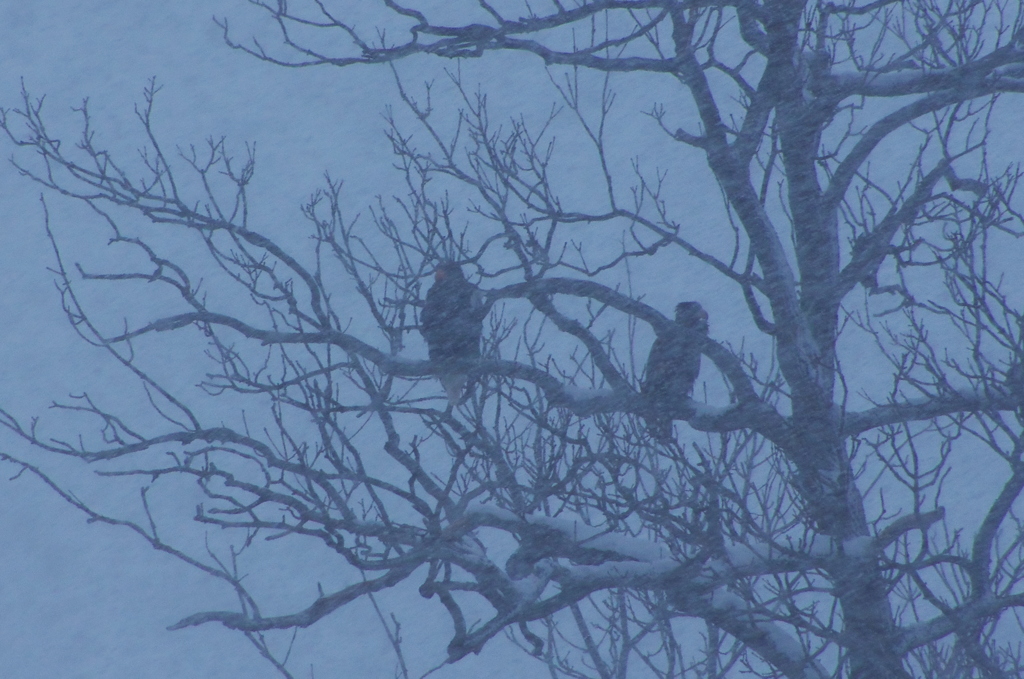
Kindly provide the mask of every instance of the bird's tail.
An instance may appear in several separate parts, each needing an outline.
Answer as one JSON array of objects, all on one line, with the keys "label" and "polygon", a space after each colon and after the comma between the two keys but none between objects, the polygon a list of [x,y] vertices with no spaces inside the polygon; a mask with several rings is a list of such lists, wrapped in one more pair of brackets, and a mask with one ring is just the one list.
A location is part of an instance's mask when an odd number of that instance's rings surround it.
[{"label": "bird's tail", "polygon": [[446,393],[450,407],[455,407],[461,400],[467,380],[467,374],[446,374],[439,376],[439,380]]},{"label": "bird's tail", "polygon": [[670,418],[658,417],[647,417],[646,421],[650,434],[661,443],[667,443],[672,441],[673,435],[673,422]]}]

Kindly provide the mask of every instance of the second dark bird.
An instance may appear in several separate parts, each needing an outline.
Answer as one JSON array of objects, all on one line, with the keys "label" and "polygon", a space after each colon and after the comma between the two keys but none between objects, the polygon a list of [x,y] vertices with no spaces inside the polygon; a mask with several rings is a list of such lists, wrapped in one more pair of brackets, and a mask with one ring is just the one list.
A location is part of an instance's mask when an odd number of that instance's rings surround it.
[{"label": "second dark bird", "polygon": [[441,371],[438,377],[446,393],[450,405],[455,406],[461,399],[467,378],[464,366],[454,365],[459,362],[481,358],[480,343],[486,310],[482,293],[466,279],[459,265],[449,261],[440,263],[435,271],[435,281],[427,293],[421,316],[421,332],[427,344],[430,360],[437,364]]},{"label": "second dark bird", "polygon": [[652,345],[641,384],[641,392],[647,397],[649,413],[647,417],[648,426],[653,436],[662,441],[670,439],[672,434],[672,415],[678,412],[680,402],[689,397],[699,374],[702,348],[709,331],[708,314],[698,302],[683,302],[677,305],[675,312],[675,322],[670,332],[658,336]]}]

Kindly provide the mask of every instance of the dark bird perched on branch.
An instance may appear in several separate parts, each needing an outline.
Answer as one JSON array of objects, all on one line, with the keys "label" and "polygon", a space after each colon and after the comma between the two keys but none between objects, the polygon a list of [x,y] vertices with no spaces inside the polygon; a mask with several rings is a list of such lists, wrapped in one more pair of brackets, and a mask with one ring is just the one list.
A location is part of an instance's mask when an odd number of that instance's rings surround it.
[{"label": "dark bird perched on branch", "polygon": [[441,371],[438,376],[452,407],[460,401],[467,378],[464,365],[458,363],[479,358],[483,323],[486,312],[482,292],[466,280],[459,264],[447,260],[439,264],[435,272],[435,282],[428,291],[421,316],[421,332],[428,346],[430,361],[437,363]]},{"label": "dark bird perched on branch", "polygon": [[652,435],[660,441],[670,440],[672,433],[672,415],[679,412],[679,404],[690,395],[700,371],[701,351],[709,330],[707,313],[698,302],[684,302],[677,305],[675,313],[675,322],[671,330],[655,339],[648,358],[640,391],[647,397],[648,409],[647,422]]}]

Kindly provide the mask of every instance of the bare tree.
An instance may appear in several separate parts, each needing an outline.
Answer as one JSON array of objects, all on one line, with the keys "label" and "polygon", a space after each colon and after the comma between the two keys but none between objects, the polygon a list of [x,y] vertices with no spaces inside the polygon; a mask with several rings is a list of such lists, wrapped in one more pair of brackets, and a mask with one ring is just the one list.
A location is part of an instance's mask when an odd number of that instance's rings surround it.
[{"label": "bare tree", "polygon": [[[18,155],[20,169],[51,190],[89,204],[110,225],[112,247],[134,249],[148,265],[56,270],[68,318],[84,339],[106,349],[141,381],[163,423],[136,427],[87,396],[59,407],[97,418],[96,434],[63,442],[7,414],[3,422],[38,449],[80,458],[154,486],[189,477],[207,497],[194,520],[235,531],[243,548],[259,537],[321,541],[362,578],[277,616],[264,616],[233,561],[164,543],[142,493],[148,522],[101,515],[51,480],[55,489],[97,519],[121,523],[237,590],[238,610],[197,612],[174,628],[216,623],[244,632],[286,676],[262,634],[307,627],[348,603],[411,580],[451,618],[451,663],[505,632],[560,677],[1011,677],[1022,672],[1024,426],[1024,342],[1016,270],[1022,229],[1013,197],[1020,171],[989,166],[1000,96],[1024,90],[1024,39],[1020,4],[1002,0],[813,3],[784,1],[579,0],[573,3],[446,3],[434,11],[385,0],[366,26],[348,22],[347,2],[249,0],[278,24],[279,42],[238,42],[224,20],[228,44],[283,66],[390,64],[418,54],[465,60],[503,51],[544,60],[560,108],[538,126],[519,118],[493,123],[486,98],[453,69],[438,89],[414,90],[397,78],[402,106],[387,119],[404,186],[372,208],[369,223],[344,219],[340,183],[329,179],[302,210],[314,239],[309,247],[251,229],[246,194],[255,160],[235,161],[220,140],[169,158],[152,126],[153,88],[139,114],[147,139],[141,176],[95,144],[85,106],[85,133],[74,150],[47,131],[40,103],[30,98],[0,122],[13,141],[36,155]],[[678,254],[742,294],[751,326],[744,338],[716,336],[714,308],[702,346],[704,391],[667,405],[638,390],[650,337],[678,331],[632,284],[629,271],[678,261]],[[695,112],[665,103],[646,112],[664,143],[700,153],[721,191],[723,207],[717,224],[691,224],[667,177],[611,158],[608,139],[641,135],[610,124],[614,86],[642,76],[664,79]],[[416,332],[427,276],[443,260],[456,260],[484,294],[488,312],[481,358],[463,362],[474,386],[460,405],[449,407]],[[198,397],[174,393],[147,371],[140,343],[165,332],[205,341],[211,366],[204,394],[248,403],[244,427],[209,423]],[[123,327],[82,301],[80,290],[105,285],[148,293],[155,283],[176,294],[151,318]],[[146,223],[168,225],[202,246],[207,262],[167,258],[147,235]],[[564,152],[590,157],[605,183],[582,201],[556,164]],[[990,495],[964,506],[953,467],[965,460],[988,469],[996,483]],[[598,228],[623,244],[612,256],[578,241]],[[554,136],[568,118],[590,146],[565,150]],[[644,415],[676,419],[672,441],[651,435]],[[354,316],[373,319],[373,335],[347,331]],[[25,456],[3,458],[45,476]],[[199,279],[218,270],[218,288]]]}]

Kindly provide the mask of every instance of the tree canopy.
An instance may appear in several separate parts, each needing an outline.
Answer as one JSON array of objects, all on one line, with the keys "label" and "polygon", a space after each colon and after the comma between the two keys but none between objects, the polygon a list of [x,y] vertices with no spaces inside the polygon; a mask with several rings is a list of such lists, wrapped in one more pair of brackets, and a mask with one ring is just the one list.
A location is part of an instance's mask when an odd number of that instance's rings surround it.
[{"label": "tree canopy", "polygon": [[[385,115],[397,178],[362,218],[348,218],[341,182],[329,177],[301,209],[305,230],[260,231],[248,207],[256,157],[236,158],[222,139],[169,153],[154,122],[156,86],[139,109],[141,162],[116,157],[96,144],[87,105],[77,144],[62,144],[32,95],[0,118],[22,171],[53,194],[84,202],[107,224],[120,261],[73,265],[55,235],[57,281],[69,320],[84,340],[104,348],[142,384],[155,418],[139,426],[89,394],[58,406],[82,423],[79,437],[58,438],[5,412],[2,421],[37,450],[2,457],[39,475],[94,519],[119,524],[230,586],[238,595],[238,610],[196,612],[174,628],[216,623],[244,632],[285,677],[293,675],[265,634],[308,627],[350,602],[412,581],[452,625],[446,659],[453,663],[505,633],[559,676],[1009,677],[1021,674],[1024,344],[1017,267],[1021,231],[1017,165],[993,162],[1001,134],[998,114],[1024,87],[1024,29],[1019,3],[997,0],[851,2],[620,0],[532,3],[364,3],[249,0],[279,29],[276,38],[240,36],[221,18],[226,44],[283,67],[374,67],[394,78],[398,100]],[[455,261],[482,292],[487,311],[481,356],[460,362],[474,385],[462,403],[449,405],[420,339],[420,313],[431,274],[444,261]],[[236,562],[261,538],[321,542],[351,574],[350,582],[278,615],[265,615]],[[662,311],[692,299],[709,311],[699,382],[692,396],[667,403],[639,389],[650,343],[677,331]],[[138,479],[146,520],[101,514],[44,473],[32,454],[80,457],[108,475]],[[495,116],[485,83],[470,82],[460,65],[507,56],[543,62],[550,78],[522,97],[556,101],[547,120]],[[156,526],[187,518],[156,516],[146,493],[191,479],[205,496],[193,519],[237,537],[227,553],[165,542]],[[147,369],[146,355],[164,337],[177,346],[204,344],[207,375],[195,393],[178,393]],[[649,167],[641,150],[651,145],[699,162],[722,198],[715,222],[692,219],[682,172]],[[85,291],[104,286],[154,299],[150,317],[126,321],[88,302]],[[650,81],[672,95],[642,111],[644,124],[621,125],[615,111],[634,105],[615,97]],[[968,507],[957,489],[963,464],[990,469],[993,491]],[[424,87],[401,78],[403,59],[439,58],[439,80]],[[701,299],[675,284],[681,266],[718,282],[723,294]],[[189,256],[166,254],[156,227],[195,247]],[[220,398],[245,413],[241,424],[227,423],[206,404]],[[644,419],[655,414],[676,420],[671,438],[652,435]],[[747,320],[740,335],[723,332],[722,317],[740,314]],[[639,287],[641,269],[660,272],[655,286]],[[625,163],[616,150],[632,144],[637,158]]]}]

